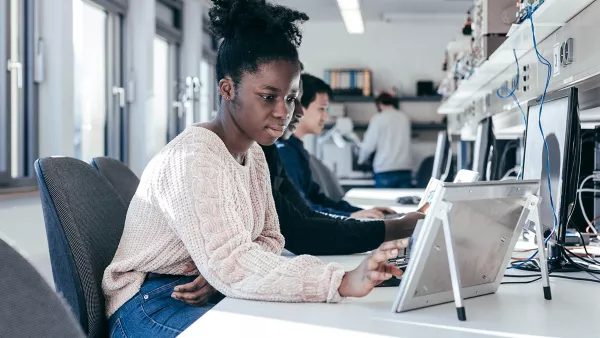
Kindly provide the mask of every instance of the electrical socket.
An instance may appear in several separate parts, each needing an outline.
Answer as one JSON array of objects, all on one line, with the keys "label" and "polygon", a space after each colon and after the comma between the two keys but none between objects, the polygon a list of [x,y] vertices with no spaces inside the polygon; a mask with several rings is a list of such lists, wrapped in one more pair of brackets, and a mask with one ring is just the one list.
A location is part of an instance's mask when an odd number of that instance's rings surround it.
[{"label": "electrical socket", "polygon": [[554,45],[553,52],[553,75],[554,77],[559,75],[562,62],[562,44],[558,43]]}]

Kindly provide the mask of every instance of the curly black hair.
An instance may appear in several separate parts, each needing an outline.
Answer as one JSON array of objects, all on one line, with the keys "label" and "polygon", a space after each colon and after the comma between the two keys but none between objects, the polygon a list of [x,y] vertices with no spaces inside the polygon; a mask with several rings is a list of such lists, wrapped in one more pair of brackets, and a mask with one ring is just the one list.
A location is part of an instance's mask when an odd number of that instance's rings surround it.
[{"label": "curly black hair", "polygon": [[271,4],[264,0],[212,0],[213,6],[209,12],[212,33],[218,38],[224,38],[217,53],[216,68],[217,82],[229,75],[236,84],[238,84],[244,72],[256,72],[260,64],[267,62],[281,60],[291,61],[300,66],[297,48],[301,45],[302,33],[298,25],[310,19],[306,14],[284,6]]},{"label": "curly black hair", "polygon": [[310,104],[316,99],[317,94],[322,93],[327,94],[331,100],[333,96],[332,88],[328,84],[322,80],[308,73],[301,74],[303,93],[301,99],[301,103],[304,108],[308,108]]}]

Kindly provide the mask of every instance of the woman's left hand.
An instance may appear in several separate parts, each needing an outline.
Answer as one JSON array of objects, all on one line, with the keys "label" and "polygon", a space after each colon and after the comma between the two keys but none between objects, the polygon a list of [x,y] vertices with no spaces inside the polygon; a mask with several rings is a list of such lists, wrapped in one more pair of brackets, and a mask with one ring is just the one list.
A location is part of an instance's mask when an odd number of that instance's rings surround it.
[{"label": "woman's left hand", "polygon": [[[213,296],[217,291],[205,280],[203,276],[199,275],[194,281],[183,285],[176,286],[171,296],[176,299],[193,306],[201,306],[207,303],[211,296]],[[193,272],[197,270],[195,264],[191,263],[186,268],[185,273]]]}]

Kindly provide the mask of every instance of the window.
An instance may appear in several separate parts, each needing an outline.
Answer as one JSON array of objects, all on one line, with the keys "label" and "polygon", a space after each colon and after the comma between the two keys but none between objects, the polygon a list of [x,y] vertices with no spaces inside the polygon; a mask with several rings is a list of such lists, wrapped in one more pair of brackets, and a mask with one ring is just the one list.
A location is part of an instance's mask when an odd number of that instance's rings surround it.
[{"label": "window", "polygon": [[153,68],[154,80],[154,109],[152,118],[153,132],[153,138],[148,141],[153,143],[149,149],[152,149],[152,154],[156,154],[163,147],[168,143],[168,131],[170,110],[169,97],[170,84],[169,75],[170,59],[168,42],[164,39],[157,36],[154,40],[154,64]]},{"label": "window", "polygon": [[25,182],[28,186],[36,183],[31,178],[33,171],[33,163],[37,155],[37,126],[36,93],[37,87],[35,83],[33,61],[34,54],[33,43],[37,27],[34,23],[34,14],[33,1],[19,0],[0,0],[0,65],[3,69],[0,73],[0,186],[7,186],[20,185]]},{"label": "window", "polygon": [[[161,135],[166,134],[166,143],[174,138],[182,131],[186,124],[185,112],[186,108],[185,95],[186,90],[185,81],[180,78],[180,47],[182,40],[182,16],[183,2],[179,0],[157,0],[156,5],[156,37],[154,43],[154,67],[155,109],[164,109],[164,115],[160,112],[160,119],[154,121],[155,132],[159,133],[159,128],[163,128],[157,136],[159,142],[157,150],[164,146]],[[166,127],[164,126],[164,116],[166,116]],[[155,110],[155,119],[159,113]]]},{"label": "window", "polygon": [[121,15],[117,12],[110,12],[98,4],[83,0],[74,0],[73,5],[73,28],[75,79],[74,84],[75,91],[74,100],[75,119],[74,123],[75,133],[74,137],[75,157],[87,162],[98,156],[110,156],[122,160],[121,127],[122,110],[125,106],[124,90],[121,84],[120,57],[122,52],[121,35]]},{"label": "window", "polygon": [[201,81],[200,90],[200,122],[206,122],[211,120],[211,114],[213,110],[213,97],[212,93],[213,91],[212,86],[215,80],[214,81],[213,67],[206,60],[202,60],[200,66]]}]

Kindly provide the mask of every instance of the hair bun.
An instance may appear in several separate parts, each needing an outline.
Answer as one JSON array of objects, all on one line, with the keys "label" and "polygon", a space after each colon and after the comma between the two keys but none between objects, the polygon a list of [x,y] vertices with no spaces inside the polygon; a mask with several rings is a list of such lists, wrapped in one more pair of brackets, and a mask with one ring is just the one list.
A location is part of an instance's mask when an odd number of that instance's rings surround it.
[{"label": "hair bun", "polygon": [[245,34],[282,34],[289,41],[298,47],[301,43],[302,37],[298,24],[308,20],[308,16],[304,13],[279,5],[274,5],[264,0],[212,0],[213,6],[209,12],[212,33],[218,38],[232,39]]}]

